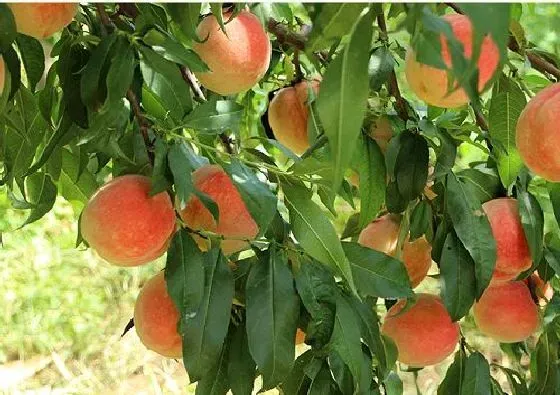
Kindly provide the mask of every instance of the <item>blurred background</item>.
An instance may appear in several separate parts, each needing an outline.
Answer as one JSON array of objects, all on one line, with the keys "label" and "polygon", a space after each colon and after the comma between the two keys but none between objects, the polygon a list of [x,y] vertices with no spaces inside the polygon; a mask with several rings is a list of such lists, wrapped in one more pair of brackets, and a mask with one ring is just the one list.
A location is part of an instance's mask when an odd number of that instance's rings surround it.
[{"label": "blurred background", "polygon": [[[5,190],[0,187],[0,323],[0,394],[175,394],[194,393],[194,385],[189,385],[188,378],[180,361],[168,360],[146,350],[132,330],[122,337],[122,332],[132,315],[135,299],[144,281],[164,267],[165,257],[141,268],[121,269],[108,265],[88,250],[75,248],[79,209],[60,199],[52,211],[39,221],[19,230],[27,215],[25,211],[11,209]],[[521,25],[525,28],[528,39],[544,49],[558,55],[560,50],[557,28],[560,24],[560,5],[524,4]],[[447,368],[450,361],[437,367],[425,369],[417,373],[403,373],[402,377],[405,382],[405,393],[411,393],[434,394]],[[498,343],[478,336],[473,323],[467,318],[462,326],[470,344],[484,352],[489,359],[507,365]],[[346,203],[338,202],[339,215],[332,219],[340,232],[353,211]],[[469,162],[478,156],[477,148],[463,144],[460,151],[464,161]],[[427,279],[418,290],[438,293],[438,284],[436,279]],[[494,372],[503,386],[504,390],[508,388],[505,378]],[[403,82],[401,89],[406,97],[411,98]],[[528,360],[522,362],[528,370]]]}]

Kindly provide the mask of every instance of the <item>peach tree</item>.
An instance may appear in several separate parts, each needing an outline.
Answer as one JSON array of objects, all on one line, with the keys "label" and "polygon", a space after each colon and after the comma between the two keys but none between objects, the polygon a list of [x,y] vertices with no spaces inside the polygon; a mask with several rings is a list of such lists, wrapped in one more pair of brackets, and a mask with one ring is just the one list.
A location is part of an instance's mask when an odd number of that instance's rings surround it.
[{"label": "peach tree", "polygon": [[[286,394],[403,394],[403,378],[428,366],[448,362],[437,394],[555,394],[560,386],[558,355],[560,300],[552,291],[560,270],[560,155],[560,94],[558,57],[528,40],[522,25],[523,7],[518,4],[456,4],[278,3],[60,4],[0,4],[0,184],[15,208],[30,212],[23,226],[43,218],[61,195],[80,213],[77,246],[89,247],[110,264],[129,267],[148,264],[166,253],[164,272],[145,282],[130,323],[148,349],[182,361],[199,394],[245,394],[275,388]],[[477,333],[499,344],[507,362],[496,363],[470,342],[463,323],[473,316]],[[436,288],[421,285],[428,276]]]}]

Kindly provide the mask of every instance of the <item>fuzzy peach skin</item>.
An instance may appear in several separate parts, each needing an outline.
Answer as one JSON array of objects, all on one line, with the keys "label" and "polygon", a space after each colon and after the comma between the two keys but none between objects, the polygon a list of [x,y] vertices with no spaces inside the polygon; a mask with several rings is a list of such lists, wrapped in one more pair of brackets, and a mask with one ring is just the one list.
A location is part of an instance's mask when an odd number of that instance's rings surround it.
[{"label": "fuzzy peach skin", "polygon": [[317,96],[320,83],[317,79],[311,81],[303,81],[296,84],[292,87],[283,88],[278,91],[270,103],[268,111],[268,121],[276,139],[282,144],[298,155],[302,155],[309,147],[308,135],[307,131],[308,123],[308,92],[311,88]]},{"label": "fuzzy peach skin", "polygon": [[448,356],[454,352],[459,339],[459,323],[453,323],[439,296],[421,293],[417,295],[417,302],[408,310],[403,313],[399,314],[405,305],[406,300],[401,300],[389,309],[382,326],[382,333],[391,338],[395,343],[398,349],[398,361],[413,367],[421,367],[440,363]]},{"label": "fuzzy peach skin", "polygon": [[484,203],[482,207],[489,220],[493,236],[496,241],[496,251],[497,255],[495,268],[491,282],[493,284],[514,279],[522,272],[530,268],[532,264],[532,261],[529,248],[518,212],[518,205],[516,200],[512,198],[497,198]]},{"label": "fuzzy peach skin", "polygon": [[207,195],[217,204],[219,212],[219,219],[217,224],[210,212],[196,196],[191,197],[179,215],[190,229],[211,231],[224,236],[221,246],[224,253],[228,255],[241,250],[247,247],[247,243],[241,239],[254,239],[258,233],[258,227],[248,211],[239,193],[229,177],[219,165],[206,165],[193,172],[192,177],[196,188]]},{"label": "fuzzy peach skin", "polygon": [[516,143],[520,156],[529,169],[537,175],[554,182],[560,181],[560,133],[558,124],[560,109],[560,83],[556,83],[542,90],[532,98],[522,112],[518,120],[516,128]]},{"label": "fuzzy peach skin", "polygon": [[18,32],[40,39],[48,38],[53,34],[61,30],[65,27],[70,24],[77,13],[79,4],[75,3],[8,3],[14,16]]},{"label": "fuzzy peach skin", "polygon": [[389,142],[393,135],[392,128],[388,118],[384,117],[380,117],[372,123],[369,134],[377,143],[384,154],[386,153]]},{"label": "fuzzy peach skin", "polygon": [[298,345],[302,344],[305,342],[306,334],[299,328],[297,328],[295,340],[295,344]]},{"label": "fuzzy peach skin", "polygon": [[511,343],[523,341],[536,331],[539,325],[539,317],[538,308],[532,299],[531,295],[528,288],[524,282],[520,281],[512,281],[499,284],[492,285],[485,290],[481,298],[474,306],[473,310],[475,322],[478,328],[483,334],[503,343]]},{"label": "fuzzy peach skin", "polygon": [[[365,228],[361,232],[358,239],[358,243],[364,246],[384,253],[395,257],[400,225],[400,219],[394,215],[388,214],[373,221]],[[418,286],[422,280],[426,277],[432,263],[431,254],[431,246],[424,236],[413,241],[405,240],[402,252],[402,259],[410,279],[412,287]]]},{"label": "fuzzy peach skin", "polygon": [[[468,103],[468,96],[462,88],[457,89],[448,95],[448,82],[447,71],[420,63],[416,59],[416,53],[410,48],[407,52],[405,63],[405,74],[411,89],[420,99],[431,105],[446,108],[454,108]],[[498,48],[489,35],[483,41],[478,62],[479,76],[478,87],[481,93],[491,78],[498,66],[500,57]],[[458,41],[463,44],[465,57],[470,59],[472,55],[472,24],[467,16],[456,14],[444,15],[443,19],[450,23],[453,32]],[[450,51],[448,47],[447,40],[442,33],[441,43],[442,58],[447,67],[451,68],[452,64]]]},{"label": "fuzzy peach skin", "polygon": [[142,343],[149,349],[163,356],[170,358],[181,358],[182,354],[182,340],[178,331],[179,313],[173,301],[168,294],[163,271],[156,275],[147,281],[140,292],[135,304],[134,315],[134,325],[138,336]]},{"label": "fuzzy peach skin", "polygon": [[[258,18],[248,11],[241,11],[234,19],[225,24],[226,35],[221,29],[215,16],[211,15],[206,17],[199,25],[197,29],[198,37],[202,40],[209,39],[202,43],[194,43],[193,49],[209,67],[210,71],[195,73],[203,86],[210,90],[223,95],[231,95],[250,89],[263,77],[269,66],[271,54],[271,45],[267,35]],[[229,20],[231,14],[227,13],[223,16],[224,22]]]},{"label": "fuzzy peach skin", "polygon": [[90,199],[83,211],[81,217],[81,232],[83,237],[96,252],[107,261],[118,266],[138,266],[154,260],[163,254],[167,249],[168,243],[175,229],[175,212],[169,196],[165,191],[154,196],[149,196],[151,182],[149,178],[141,175],[126,175],[115,178],[100,188]]}]

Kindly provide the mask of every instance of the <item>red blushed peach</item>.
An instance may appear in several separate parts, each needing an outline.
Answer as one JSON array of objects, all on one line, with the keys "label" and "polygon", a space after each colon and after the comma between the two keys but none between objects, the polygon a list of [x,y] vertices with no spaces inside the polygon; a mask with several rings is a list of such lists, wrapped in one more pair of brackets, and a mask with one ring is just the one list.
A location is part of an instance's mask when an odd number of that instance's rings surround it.
[{"label": "red blushed peach", "polygon": [[[258,18],[248,11],[241,11],[234,19],[225,24],[226,35],[221,29],[217,20],[213,15],[208,16],[198,25],[197,34],[201,40],[208,39],[202,43],[194,43],[193,49],[209,67],[210,72],[199,72],[195,73],[203,86],[210,90],[223,95],[235,94],[250,89],[263,77],[269,66],[271,54],[271,45],[267,35]],[[223,15],[224,21],[228,21],[231,16],[230,12]]]},{"label": "red blushed peach", "polygon": [[492,285],[486,289],[479,301],[475,303],[473,311],[476,324],[479,329],[483,334],[503,343],[511,343],[523,341],[536,331],[539,325],[539,317],[538,308],[532,299],[530,292],[526,285],[521,281],[513,281],[504,283]]},{"label": "red blushed peach", "polygon": [[[365,228],[361,232],[357,242],[364,246],[384,253],[395,257],[400,227],[400,219],[394,215],[388,214],[373,221]],[[431,246],[424,236],[423,236],[411,242],[407,236],[402,248],[402,259],[410,279],[412,287],[416,287],[427,275],[432,263],[431,254]]]},{"label": "red blushed peach", "polygon": [[400,301],[390,308],[382,326],[382,332],[394,341],[398,350],[398,361],[413,367],[420,367],[437,364],[441,362],[454,351],[459,339],[459,324],[452,321],[440,298],[434,295],[426,294],[417,294],[417,302],[408,310],[399,315],[405,304],[405,300]]},{"label": "red blushed peach", "polygon": [[166,250],[170,239],[175,229],[175,212],[169,195],[165,192],[150,197],[151,182],[149,178],[139,175],[125,175],[114,179],[103,186],[92,196],[83,211],[81,217],[81,232],[83,237],[98,254],[107,261],[118,266],[137,266],[151,261],[162,255]]},{"label": "red blushed peach", "polygon": [[297,328],[295,340],[295,344],[298,345],[302,344],[305,342],[306,334],[299,328]]},{"label": "red blushed peach", "polygon": [[179,214],[188,227],[195,230],[210,231],[222,235],[225,239],[221,244],[223,252],[228,255],[241,250],[247,247],[247,243],[241,239],[254,239],[258,233],[258,227],[248,211],[238,191],[227,174],[218,165],[206,165],[193,172],[192,177],[196,188],[207,195],[217,204],[219,212],[219,219],[217,223],[210,212],[196,196],[191,197],[184,208]]},{"label": "red blushed peach", "polygon": [[518,120],[516,130],[516,144],[522,159],[529,169],[537,175],[554,182],[560,181],[560,133],[557,133],[558,125],[558,114],[560,110],[560,83],[556,83],[544,89],[531,99],[522,112]]},{"label": "red blushed peach", "polygon": [[518,205],[516,200],[512,198],[499,198],[488,201],[482,205],[483,210],[486,214],[490,223],[493,236],[496,241],[496,251],[497,255],[495,268],[492,279],[493,284],[514,279],[522,272],[530,268],[532,264],[530,252],[518,212]]},{"label": "red blushed peach", "polygon": [[143,344],[149,349],[163,356],[170,358],[181,358],[182,354],[182,340],[180,334],[178,333],[179,313],[173,301],[168,294],[163,271],[148,280],[140,292],[135,304],[134,315],[134,325],[138,336]]},{"label": "red blushed peach", "polygon": [[309,144],[307,128],[308,124],[308,90],[311,89],[318,95],[320,81],[316,80],[312,81],[304,81],[296,84],[292,87],[287,87],[279,90],[270,103],[268,111],[268,121],[276,139],[282,144],[298,155],[302,154],[309,148]]},{"label": "red blushed peach", "polygon": [[[405,67],[405,74],[411,89],[420,99],[431,105],[446,108],[454,108],[468,103],[468,96],[461,87],[448,93],[448,81],[447,70],[437,68],[423,64],[417,61],[415,52],[410,48],[406,54]],[[480,55],[477,63],[479,72],[478,88],[481,93],[491,79],[499,64],[500,57],[498,48],[490,36],[486,36],[482,43]],[[471,59],[472,54],[472,23],[466,15],[450,14],[443,17],[451,26],[453,33],[459,42],[463,45],[465,58]],[[447,40],[442,33],[441,43],[442,58],[447,67],[451,68],[452,62]]]},{"label": "red blushed peach", "polygon": [[18,32],[31,36],[38,39],[44,39],[61,30],[66,26],[71,23],[77,12],[79,4],[75,3],[8,3],[14,16]]},{"label": "red blushed peach", "polygon": [[380,148],[385,155],[390,139],[392,138],[393,134],[391,125],[389,121],[386,117],[379,117],[371,126],[369,135],[376,141]]}]

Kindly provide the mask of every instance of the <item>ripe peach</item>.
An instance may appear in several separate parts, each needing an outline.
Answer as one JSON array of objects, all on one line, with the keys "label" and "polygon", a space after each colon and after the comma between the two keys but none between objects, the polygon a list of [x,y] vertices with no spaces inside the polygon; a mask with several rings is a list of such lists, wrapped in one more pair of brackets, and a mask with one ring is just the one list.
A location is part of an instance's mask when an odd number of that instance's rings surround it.
[{"label": "ripe peach", "polygon": [[14,16],[18,32],[31,36],[38,39],[43,39],[48,37],[64,28],[65,26],[69,25],[78,11],[79,3],[8,3]]},{"label": "ripe peach", "polygon": [[90,199],[83,211],[81,217],[81,232],[83,237],[96,252],[107,261],[117,266],[137,266],[151,261],[162,255],[166,250],[170,239],[175,229],[175,214],[171,200],[167,193],[163,192],[153,196],[149,196],[151,182],[149,178],[141,175],[126,175],[115,178],[100,188]]},{"label": "ripe peach", "polygon": [[560,182],[560,134],[556,133],[557,127],[557,115],[560,110],[560,83],[556,83],[542,90],[532,98],[522,112],[518,120],[516,130],[516,144],[523,161],[532,172],[550,181]]},{"label": "ripe peach", "polygon": [[[371,222],[359,235],[358,242],[362,245],[384,253],[395,257],[400,226],[400,219],[394,215],[388,214]],[[416,287],[427,275],[432,263],[431,254],[431,246],[424,236],[423,236],[411,242],[407,237],[403,245],[402,254],[402,259],[410,279],[412,287]]]},{"label": "ripe peach", "polygon": [[477,326],[482,333],[502,343],[510,343],[522,341],[528,337],[537,330],[539,323],[539,317],[538,308],[532,299],[528,287],[521,281],[512,281],[499,284],[492,285],[485,290],[479,301],[475,304],[473,309],[475,321]]},{"label": "ripe peach", "polygon": [[[416,53],[409,48],[405,62],[405,74],[411,89],[420,99],[431,105],[446,108],[458,107],[469,102],[468,96],[461,87],[448,94],[448,81],[447,70],[437,68],[420,63],[416,58]],[[489,35],[483,41],[478,62],[479,76],[478,85],[479,93],[483,90],[493,75],[498,66],[500,57],[498,48]],[[472,24],[467,16],[456,14],[450,14],[443,17],[449,23],[456,38],[464,47],[464,56],[469,59],[472,55]],[[450,51],[448,47],[447,40],[442,33],[440,40],[441,44],[442,58],[447,67],[451,68],[452,64]]]},{"label": "ripe peach", "polygon": [[[263,77],[269,66],[271,54],[271,45],[267,35],[258,18],[248,11],[241,11],[234,19],[225,24],[225,28],[227,35],[222,31],[216,18],[212,15],[207,16],[198,26],[197,33],[201,40],[208,38],[204,43],[194,43],[193,49],[208,66],[210,70],[209,72],[197,72],[196,76],[204,87],[222,95],[235,94],[250,89]],[[224,16],[224,21],[229,20],[231,14],[227,12]]]},{"label": "ripe peach", "polygon": [[299,328],[297,328],[295,340],[295,344],[298,345],[302,344],[305,342],[306,334]]},{"label": "ripe peach", "polygon": [[307,128],[308,124],[308,109],[307,105],[308,95],[308,90],[312,89],[316,95],[319,90],[319,80],[303,81],[294,85],[293,87],[287,87],[279,90],[270,103],[268,111],[268,121],[276,139],[282,144],[298,155],[303,154],[309,147]]},{"label": "ripe peach", "polygon": [[376,141],[380,148],[383,153],[386,153],[387,148],[389,141],[393,135],[392,128],[388,118],[384,117],[380,117],[371,125],[369,135]]},{"label": "ripe peach", "polygon": [[512,198],[498,198],[486,202],[481,206],[489,220],[493,235],[496,241],[496,251],[497,255],[495,268],[492,279],[492,283],[497,283],[514,279],[523,271],[531,267],[532,261],[529,248],[518,212],[518,205],[516,200]]},{"label": "ripe peach", "polygon": [[382,332],[394,341],[398,350],[398,360],[402,363],[415,367],[420,367],[437,364],[442,361],[454,351],[459,339],[459,323],[453,323],[439,296],[421,293],[417,295],[417,302],[408,310],[399,315],[405,304],[406,300],[401,300],[389,309],[382,326]]},{"label": "ripe peach", "polygon": [[178,330],[178,326],[180,315],[173,301],[168,294],[163,271],[156,275],[147,281],[140,292],[135,304],[134,315],[134,323],[137,334],[143,344],[149,349],[169,358],[181,358],[182,354],[182,340]]},{"label": "ripe peach", "polygon": [[217,165],[206,165],[193,172],[192,177],[196,188],[210,197],[217,204],[219,212],[219,219],[217,224],[210,212],[196,196],[191,197],[180,213],[181,218],[191,229],[210,231],[224,236],[221,246],[224,253],[228,255],[241,250],[247,246],[246,242],[238,239],[254,239],[258,233],[258,226],[250,215],[240,194],[227,174]]}]

